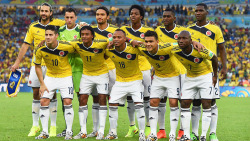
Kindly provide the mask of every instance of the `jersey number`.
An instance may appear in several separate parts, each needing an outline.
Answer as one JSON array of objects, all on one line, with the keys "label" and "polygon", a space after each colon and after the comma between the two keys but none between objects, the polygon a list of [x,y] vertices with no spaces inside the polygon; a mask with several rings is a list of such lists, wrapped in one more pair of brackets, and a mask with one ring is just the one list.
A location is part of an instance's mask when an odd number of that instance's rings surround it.
[{"label": "jersey number", "polygon": [[86,56],[87,61],[89,62],[93,61],[91,59],[91,56]]},{"label": "jersey number", "polygon": [[120,68],[125,68],[125,63],[123,62],[119,62]]},{"label": "jersey number", "polygon": [[69,91],[69,94],[73,94],[73,87],[68,87]]},{"label": "jersey number", "polygon": [[54,60],[52,59],[53,66],[58,66],[58,60],[56,59]]}]

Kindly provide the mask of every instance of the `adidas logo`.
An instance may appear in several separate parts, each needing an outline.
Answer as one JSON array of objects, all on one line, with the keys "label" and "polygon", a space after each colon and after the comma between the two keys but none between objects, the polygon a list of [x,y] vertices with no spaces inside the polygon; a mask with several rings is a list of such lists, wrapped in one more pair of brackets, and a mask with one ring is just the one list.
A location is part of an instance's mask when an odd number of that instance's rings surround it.
[{"label": "adidas logo", "polygon": [[109,118],[113,118],[113,117],[109,115]]},{"label": "adidas logo", "polygon": [[192,112],[191,116],[195,116]]},{"label": "adidas logo", "polygon": [[41,118],[45,117],[43,114],[39,117]]},{"label": "adidas logo", "polygon": [[155,119],[156,118],[150,117],[149,120]]},{"label": "adidas logo", "polygon": [[179,116],[182,118],[185,118],[185,116],[183,115]]},{"label": "adidas logo", "polygon": [[112,58],[115,58],[115,56],[112,56]]},{"label": "adidas logo", "polygon": [[172,121],[179,121],[177,119],[173,119]]},{"label": "adidas logo", "polygon": [[47,54],[45,57],[49,57]]},{"label": "adidas logo", "polygon": [[57,110],[53,110],[55,111],[51,111],[55,113],[56,111],[57,113]]},{"label": "adidas logo", "polygon": [[145,116],[140,116],[142,117],[138,117],[141,118],[145,118]]},{"label": "adidas logo", "polygon": [[65,115],[71,115],[71,112],[70,112]]},{"label": "adidas logo", "polygon": [[32,114],[36,114],[36,112],[32,111]]},{"label": "adidas logo", "polygon": [[212,113],[212,115],[217,115],[214,113]]}]

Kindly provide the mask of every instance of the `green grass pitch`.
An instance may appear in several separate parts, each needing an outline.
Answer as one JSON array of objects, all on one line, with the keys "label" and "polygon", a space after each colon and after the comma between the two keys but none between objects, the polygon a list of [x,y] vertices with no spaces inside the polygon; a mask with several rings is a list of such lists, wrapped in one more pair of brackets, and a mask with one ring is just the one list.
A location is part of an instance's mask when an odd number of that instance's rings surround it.
[{"label": "green grass pitch", "polygon": [[[32,98],[32,93],[19,93],[17,97],[13,98],[9,98],[5,96],[5,93],[1,92],[0,95],[0,141],[23,141],[34,140],[34,137],[29,137],[27,136],[32,125],[32,116],[31,112]],[[250,129],[250,98],[226,98],[224,97],[217,101],[217,103],[219,110],[219,116],[217,132],[218,139],[221,141],[250,141],[250,135],[249,133]],[[131,138],[125,138],[126,132],[127,134],[129,124],[126,107],[119,107],[118,134],[118,140],[124,141],[127,140],[131,141],[134,140],[138,140],[138,134]],[[57,127],[57,133],[61,132],[65,127],[61,108],[62,106],[61,102],[59,98],[60,95],[58,93],[58,104]],[[78,102],[76,96],[73,102],[73,106],[75,114],[74,118],[73,129],[75,135],[79,132],[80,128],[78,114]],[[87,125],[88,134],[92,131],[92,116],[91,112],[92,104],[92,99],[90,96],[88,105],[89,111]],[[169,106],[167,106],[166,119],[166,127],[167,135],[169,132]],[[109,126],[108,115],[106,124],[105,135],[108,133]],[[64,138],[53,137],[47,140],[64,140]],[[87,140],[95,140],[95,138],[87,138]],[[166,140],[165,138],[160,140]],[[201,133],[201,130],[198,132]]]}]

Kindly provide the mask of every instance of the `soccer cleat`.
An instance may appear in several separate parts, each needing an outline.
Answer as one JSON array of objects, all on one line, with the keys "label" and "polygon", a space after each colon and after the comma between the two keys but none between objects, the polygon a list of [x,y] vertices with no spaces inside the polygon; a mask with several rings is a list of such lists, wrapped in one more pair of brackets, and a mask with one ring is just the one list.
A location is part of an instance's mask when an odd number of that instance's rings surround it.
[{"label": "soccer cleat", "polygon": [[66,129],[62,131],[62,133],[57,134],[57,137],[65,137],[66,135]]},{"label": "soccer cleat", "polygon": [[40,126],[32,126],[32,128],[31,128],[29,133],[28,136],[30,137],[31,136],[35,136],[37,132],[41,131],[40,130]]},{"label": "soccer cleat", "polygon": [[132,137],[136,134],[138,133],[138,127],[137,129],[136,125],[132,125],[134,126],[130,126],[129,129],[129,130],[126,136],[124,137]]},{"label": "soccer cleat", "polygon": [[147,139],[147,141],[157,141],[158,139],[156,138],[158,137],[152,134],[150,134]]},{"label": "soccer cleat", "polygon": [[172,135],[169,135],[169,141],[175,141],[175,137],[172,133]]},{"label": "soccer cleat", "polygon": [[51,137],[55,137],[56,135],[56,126],[52,126],[51,125],[50,130],[49,136]]},{"label": "soccer cleat", "polygon": [[109,140],[118,139],[118,136],[114,134],[112,133],[114,132],[110,132],[104,139]]},{"label": "soccer cleat", "polygon": [[184,134],[184,132],[181,128],[178,132],[177,140],[178,138],[178,140],[181,139],[181,138]]},{"label": "soccer cleat", "polygon": [[205,136],[201,136],[200,141],[206,141],[206,140]]},{"label": "soccer cleat", "polygon": [[97,131],[93,131],[93,132],[87,135],[87,137],[97,137],[98,133]]},{"label": "soccer cleat", "polygon": [[67,131],[66,133],[65,140],[71,140],[73,135],[73,132],[71,131]]},{"label": "soccer cleat", "polygon": [[149,136],[151,132],[151,130],[150,126],[146,126],[145,129],[145,136]]},{"label": "soccer cleat", "polygon": [[199,136],[197,136],[193,131],[190,135],[190,139],[193,141],[199,141]]},{"label": "soccer cleat", "polygon": [[87,138],[87,134],[85,134],[80,131],[77,135],[72,138],[75,139],[80,139]]},{"label": "soccer cleat", "polygon": [[146,138],[144,133],[140,133],[139,137],[139,141],[146,141]]},{"label": "soccer cleat", "polygon": [[[179,140],[180,141],[191,141],[191,140],[187,138],[187,137],[183,135]],[[192,141],[193,141],[193,140],[192,139]]]},{"label": "soccer cleat", "polygon": [[212,141],[219,141],[215,133],[211,133],[209,137],[209,140]]},{"label": "soccer cleat", "polygon": [[96,140],[103,140],[104,138],[104,134],[102,133],[98,133],[97,138],[96,136]]},{"label": "soccer cleat", "polygon": [[164,129],[160,129],[158,133],[157,134],[157,138],[159,139],[163,138],[167,138],[166,135],[166,133]]},{"label": "soccer cleat", "polygon": [[35,139],[45,139],[49,138],[49,136],[46,132],[42,131],[39,136],[35,137]]}]

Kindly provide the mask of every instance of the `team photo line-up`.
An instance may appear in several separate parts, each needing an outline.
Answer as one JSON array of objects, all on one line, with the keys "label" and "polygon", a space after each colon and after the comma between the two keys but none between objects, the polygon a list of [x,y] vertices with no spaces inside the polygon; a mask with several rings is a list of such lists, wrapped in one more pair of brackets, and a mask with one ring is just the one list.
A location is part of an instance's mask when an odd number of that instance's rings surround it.
[{"label": "team photo line-up", "polygon": [[[125,137],[130,138],[139,132],[139,141],[155,141],[162,138],[167,138],[165,127],[166,102],[168,97],[170,110],[170,124],[169,141],[179,140],[184,141],[206,141],[206,135],[210,127],[209,141],[218,141],[216,133],[218,114],[218,110],[215,99],[219,99],[218,68],[217,49],[223,66],[220,72],[224,80],[227,72],[226,65],[226,53],[224,45],[224,39],[220,27],[207,20],[208,8],[206,4],[201,3],[196,5],[195,10],[196,23],[185,27],[175,24],[175,11],[166,8],[163,12],[163,23],[155,29],[144,25],[143,21],[145,13],[143,8],[138,5],[132,5],[129,10],[130,25],[125,25],[121,27],[117,27],[108,23],[109,18],[109,10],[103,6],[98,7],[96,11],[96,25],[90,25],[84,22],[76,23],[77,17],[76,11],[72,8],[65,9],[64,20],[53,18],[52,6],[44,2],[40,7],[39,20],[30,24],[20,51],[11,71],[17,70],[30,45],[34,44],[34,50],[28,85],[33,89],[32,115],[33,123],[28,136],[38,139],[45,139],[51,137],[65,137],[66,140],[96,137],[97,140],[108,139],[118,139],[117,129],[118,123],[118,106],[127,104],[127,111],[129,119],[129,130]],[[56,129],[57,107],[56,90],[60,91],[66,128],[58,135]],[[72,105],[72,101],[75,91],[77,95],[79,104],[79,113],[80,132],[73,137],[72,127],[74,116]],[[93,124],[93,131],[88,135],[86,125],[88,113],[88,108],[87,104],[89,95],[93,96],[92,114]],[[104,136],[107,113],[108,113],[110,126],[108,135]],[[198,132],[200,117],[202,121],[202,132],[200,136]],[[178,134],[175,133],[180,119],[180,125]],[[135,121],[135,111],[138,124],[137,128]],[[49,117],[51,122],[49,131],[48,127]],[[41,122],[42,129],[39,125],[39,118]],[[157,133],[157,124],[160,128]],[[201,108],[203,112],[201,117]],[[191,104],[193,105],[190,111]]]}]

